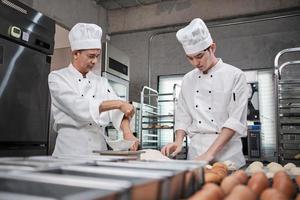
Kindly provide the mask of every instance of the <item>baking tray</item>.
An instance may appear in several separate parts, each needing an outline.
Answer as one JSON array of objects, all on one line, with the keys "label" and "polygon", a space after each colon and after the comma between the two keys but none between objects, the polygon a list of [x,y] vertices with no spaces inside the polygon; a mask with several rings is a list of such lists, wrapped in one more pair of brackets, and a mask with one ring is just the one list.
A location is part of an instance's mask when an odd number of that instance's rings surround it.
[{"label": "baking tray", "polygon": [[146,200],[166,199],[162,195],[162,190],[163,184],[166,178],[167,178],[166,173],[163,173],[155,171],[144,171],[133,169],[118,168],[94,166],[65,166],[67,167],[62,167],[58,169],[45,171],[43,172],[56,174],[71,175],[85,177],[103,178],[107,179],[122,180],[132,183],[131,196],[130,194],[132,200],[137,200],[141,199]]},{"label": "baking tray", "polygon": [[164,198],[162,199],[180,199],[180,198],[185,195],[183,194],[184,178],[186,171],[183,170],[182,167],[174,165],[171,169],[170,167],[158,163],[157,166],[148,166],[144,163],[140,163],[112,162],[102,162],[98,161],[96,165],[101,166],[120,168],[135,169],[138,174],[140,170],[145,171],[149,171],[156,172],[165,173],[169,174],[164,184],[162,189],[163,193],[162,195]]},{"label": "baking tray", "polygon": [[102,156],[124,156],[130,159],[136,160],[134,159],[140,159],[140,155],[143,153],[145,153],[145,151],[99,151],[96,150],[92,152],[95,153],[96,153]]},{"label": "baking tray", "polygon": [[103,179],[83,177],[76,176],[60,175],[51,174],[43,173],[0,173],[0,191],[12,193],[23,194],[59,199],[71,200],[88,199],[97,199],[102,200],[107,199],[116,200],[123,199],[130,199],[130,190],[132,186],[130,182],[126,181]]}]

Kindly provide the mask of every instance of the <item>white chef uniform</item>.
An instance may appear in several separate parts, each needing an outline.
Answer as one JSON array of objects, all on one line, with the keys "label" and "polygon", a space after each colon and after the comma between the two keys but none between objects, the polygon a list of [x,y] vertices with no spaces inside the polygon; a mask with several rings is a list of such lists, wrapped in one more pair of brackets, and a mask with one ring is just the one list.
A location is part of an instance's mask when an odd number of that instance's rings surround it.
[{"label": "white chef uniform", "polygon": [[188,159],[192,159],[206,152],[215,140],[223,127],[232,129],[236,132],[233,137],[215,157],[216,161],[221,161],[230,160],[236,163],[237,168],[245,165],[245,160],[242,151],[242,145],[240,137],[247,136],[247,111],[248,89],[245,75],[241,70],[223,62],[220,58],[217,64],[210,69],[207,74],[203,74],[199,69],[195,69],[185,75],[183,79],[182,86],[177,106],[175,124],[175,130],[182,129],[187,133],[190,140],[188,155]]},{"label": "white chef uniform", "polygon": [[51,72],[48,79],[52,102],[52,110],[54,118],[54,128],[58,133],[55,148],[53,155],[57,156],[65,154],[82,155],[92,154],[92,150],[106,150],[107,148],[103,135],[105,131],[105,128],[111,120],[115,128],[119,129],[124,114],[118,109],[99,113],[99,107],[101,103],[106,100],[116,100],[118,98],[108,83],[107,79],[103,77],[95,75],[92,71],[88,72],[85,77],[71,64],[67,67],[56,71]]}]

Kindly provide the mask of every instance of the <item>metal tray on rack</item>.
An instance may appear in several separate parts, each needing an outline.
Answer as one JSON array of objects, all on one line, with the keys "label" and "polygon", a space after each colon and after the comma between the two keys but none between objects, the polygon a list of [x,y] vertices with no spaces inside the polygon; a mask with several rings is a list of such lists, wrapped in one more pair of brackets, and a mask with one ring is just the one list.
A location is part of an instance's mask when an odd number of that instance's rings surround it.
[{"label": "metal tray on rack", "polygon": [[144,153],[146,152],[141,150],[139,151],[99,151],[96,150],[92,152],[95,153],[99,153],[100,155],[109,156],[125,156],[129,159],[140,159],[140,155],[143,153]]}]

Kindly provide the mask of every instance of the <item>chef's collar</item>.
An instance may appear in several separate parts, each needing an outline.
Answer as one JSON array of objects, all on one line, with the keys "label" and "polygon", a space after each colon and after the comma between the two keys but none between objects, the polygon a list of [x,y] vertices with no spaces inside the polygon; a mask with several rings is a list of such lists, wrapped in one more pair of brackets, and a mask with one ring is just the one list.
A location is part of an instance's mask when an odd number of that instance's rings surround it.
[{"label": "chef's collar", "polygon": [[74,75],[76,79],[77,78],[89,78],[90,77],[92,72],[90,70],[84,77],[83,74],[78,71],[73,65],[71,62],[68,67]]},{"label": "chef's collar", "polygon": [[204,72],[200,71],[201,74],[206,75],[212,75],[213,74],[221,68],[223,67],[223,62],[221,58],[218,58],[218,62],[215,64],[217,65],[215,65],[209,69],[207,73],[202,73]]}]

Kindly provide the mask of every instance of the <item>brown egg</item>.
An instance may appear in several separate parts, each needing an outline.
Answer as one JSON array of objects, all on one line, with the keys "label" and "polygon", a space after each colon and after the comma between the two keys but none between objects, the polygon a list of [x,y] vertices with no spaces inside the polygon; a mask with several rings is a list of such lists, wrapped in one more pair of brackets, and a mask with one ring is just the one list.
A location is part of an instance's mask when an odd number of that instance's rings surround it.
[{"label": "brown egg", "polygon": [[205,184],[203,188],[192,196],[192,197],[189,198],[189,200],[219,200],[223,199],[224,195],[224,194],[220,187],[215,184],[211,183],[207,183],[209,184]]},{"label": "brown egg", "polygon": [[205,173],[205,183],[220,183],[222,179],[222,177],[219,177],[221,176],[217,174],[212,172],[208,172],[210,173]]},{"label": "brown egg", "polygon": [[277,176],[276,178],[276,182],[274,179],[272,187],[277,190],[283,194],[289,199],[294,196],[294,195],[296,192],[296,188],[294,184],[289,176]]},{"label": "brown egg", "polygon": [[228,172],[227,169],[222,168],[218,167],[216,167],[212,169],[211,172],[218,174],[222,179],[226,176],[227,176]]},{"label": "brown egg", "polygon": [[283,178],[281,177],[287,178],[285,177],[289,177],[287,173],[283,171],[278,171],[280,172],[276,172],[273,177],[273,181],[275,181],[279,180],[279,181]]},{"label": "brown egg", "polygon": [[224,165],[226,164],[219,162],[215,162],[217,163],[214,163],[212,167],[214,167],[212,169],[216,168],[214,169],[216,169],[220,168],[225,170],[228,171],[228,169],[227,165]]},{"label": "brown egg", "polygon": [[299,189],[300,189],[300,175],[298,175],[295,179]]},{"label": "brown egg", "polygon": [[223,200],[256,200],[256,195],[251,189],[246,186],[242,185],[236,185],[238,186],[234,187],[230,194]]},{"label": "brown egg", "polygon": [[246,184],[248,180],[248,176],[244,170],[239,170],[235,172],[234,171],[233,176],[234,176],[239,180],[240,184]]},{"label": "brown egg", "polygon": [[299,192],[295,200],[300,200],[300,194]]},{"label": "brown egg", "polygon": [[224,196],[224,194],[221,188],[217,185],[213,183],[208,183],[204,185],[203,189],[206,190],[211,191],[216,194],[218,195],[215,195],[219,197],[218,198],[222,199]]},{"label": "brown egg", "polygon": [[269,188],[265,190],[264,190],[261,195],[260,198],[260,200],[288,200],[288,198],[284,195],[275,189],[273,188]]},{"label": "brown egg", "polygon": [[262,172],[257,172],[249,179],[248,183],[248,187],[253,191],[259,196],[263,190],[265,190],[269,185],[268,179],[264,173]]},{"label": "brown egg", "polygon": [[229,176],[225,177],[221,183],[221,187],[225,195],[228,195],[231,191],[236,185],[240,184],[240,183],[237,177],[233,176]]}]

